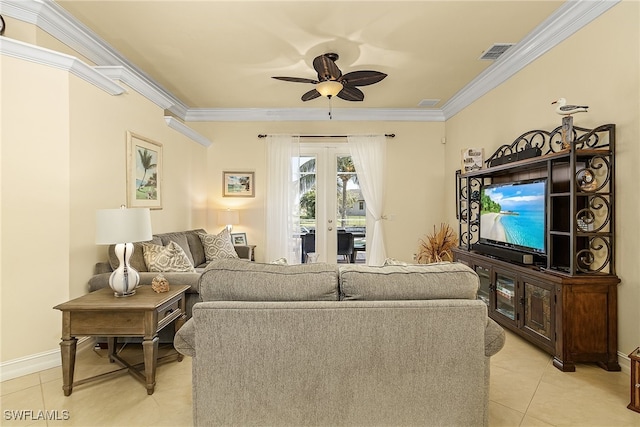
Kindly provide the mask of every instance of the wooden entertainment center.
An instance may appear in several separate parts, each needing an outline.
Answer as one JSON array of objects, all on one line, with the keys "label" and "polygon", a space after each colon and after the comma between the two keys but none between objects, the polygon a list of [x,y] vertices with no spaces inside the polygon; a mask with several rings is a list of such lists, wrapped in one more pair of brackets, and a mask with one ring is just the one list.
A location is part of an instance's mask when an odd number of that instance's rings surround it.
[{"label": "wooden entertainment center", "polygon": [[[574,127],[567,132],[561,126],[551,131],[534,130],[524,133],[511,144],[502,146],[485,163],[490,167],[456,174],[457,212],[459,223],[459,247],[454,249],[454,259],[467,265],[476,271],[480,278],[479,298],[487,303],[491,318],[554,356],[553,365],[563,371],[574,371],[577,362],[595,362],[606,370],[620,371],[617,356],[617,286],[620,281],[615,272],[615,202],[615,124],[606,124],[593,129]],[[481,189],[484,185],[532,180],[546,179],[545,254],[531,257],[512,249],[480,244]]]}]

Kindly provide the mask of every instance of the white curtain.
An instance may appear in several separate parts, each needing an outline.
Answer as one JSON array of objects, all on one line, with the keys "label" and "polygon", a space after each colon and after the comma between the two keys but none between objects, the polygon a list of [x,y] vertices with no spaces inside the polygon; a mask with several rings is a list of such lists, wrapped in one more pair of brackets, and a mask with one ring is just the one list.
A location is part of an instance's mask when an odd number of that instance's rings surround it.
[{"label": "white curtain", "polygon": [[300,245],[299,238],[295,237],[295,231],[299,229],[298,195],[299,189],[299,166],[292,163],[299,158],[299,137],[287,135],[267,136],[267,146],[266,237],[266,245],[265,254],[267,262],[284,257],[291,264],[300,262]]},{"label": "white curtain", "polygon": [[366,205],[367,210],[374,219],[373,231],[367,230],[366,256],[368,265],[382,266],[386,258],[386,252],[384,239],[383,210],[386,152],[386,137],[382,134],[372,136],[347,136],[351,156],[357,173],[360,186]]}]

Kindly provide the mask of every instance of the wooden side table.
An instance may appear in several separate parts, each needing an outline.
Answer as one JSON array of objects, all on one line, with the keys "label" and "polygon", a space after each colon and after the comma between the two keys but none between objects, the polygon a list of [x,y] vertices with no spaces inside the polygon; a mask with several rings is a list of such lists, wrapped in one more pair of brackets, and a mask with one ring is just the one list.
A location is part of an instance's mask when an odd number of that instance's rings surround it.
[{"label": "wooden side table", "polygon": [[[113,290],[107,287],[53,307],[63,312],[61,351],[63,375],[63,390],[66,397],[72,393],[73,387],[104,376],[104,374],[82,380],[74,383],[74,376],[77,336],[97,336],[108,337],[108,350],[109,360],[120,365],[146,386],[149,396],[154,393],[158,348],[158,332],[176,319],[176,331],[180,328],[186,320],[185,293],[189,286],[183,285],[172,285],[170,291],[163,293],[155,293],[149,285],[137,287],[135,295],[121,298],[114,297]],[[143,337],[144,374],[116,354],[117,337]],[[182,360],[181,354],[177,360]]]},{"label": "wooden side table", "polygon": [[631,366],[631,401],[627,408],[640,413],[640,347],[638,347],[630,354],[629,354]]}]

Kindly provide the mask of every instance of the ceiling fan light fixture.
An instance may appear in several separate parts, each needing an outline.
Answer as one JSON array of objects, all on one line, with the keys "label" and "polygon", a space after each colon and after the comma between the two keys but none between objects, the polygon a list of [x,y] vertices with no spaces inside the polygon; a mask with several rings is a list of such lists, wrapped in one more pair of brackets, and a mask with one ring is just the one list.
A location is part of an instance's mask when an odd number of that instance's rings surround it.
[{"label": "ceiling fan light fixture", "polygon": [[316,90],[323,96],[330,98],[337,95],[343,88],[343,84],[340,82],[332,80],[329,80],[320,82],[316,85]]}]

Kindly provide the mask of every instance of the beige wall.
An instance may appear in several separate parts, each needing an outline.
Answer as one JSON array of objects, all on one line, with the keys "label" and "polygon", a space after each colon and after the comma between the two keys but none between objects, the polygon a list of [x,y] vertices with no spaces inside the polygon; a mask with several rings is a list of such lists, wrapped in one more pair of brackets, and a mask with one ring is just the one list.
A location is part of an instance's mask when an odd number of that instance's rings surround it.
[{"label": "beige wall", "polygon": [[66,71],[54,70],[2,56],[2,78],[1,163],[2,184],[0,208],[2,212],[0,230],[2,253],[0,280],[1,308],[1,361],[42,352],[54,348],[60,337],[61,316],[52,309],[55,304],[68,299],[70,225],[69,220],[70,206],[69,179],[70,173],[69,150],[69,78]]},{"label": "beige wall", "polygon": [[[446,164],[447,176],[451,177],[460,166],[460,150],[469,146],[484,147],[486,158],[502,144],[508,144],[525,131],[535,129],[553,129],[561,124],[561,117],[556,114],[549,102],[564,96],[569,102],[589,104],[589,112],[575,115],[574,125],[589,128],[602,124],[613,123],[617,124],[616,157],[617,178],[616,213],[616,270],[622,282],[619,286],[619,351],[627,354],[640,344],[640,312],[637,307],[640,300],[640,228],[637,223],[640,206],[637,171],[640,160],[640,56],[640,37],[638,21],[640,14],[640,2],[624,1],[495,89],[446,122]],[[447,180],[446,199],[447,216],[451,222],[455,221],[453,180]]]},{"label": "beige wall", "polygon": [[[445,179],[443,165],[444,147],[440,142],[444,134],[444,123],[374,122],[309,122],[269,123],[192,123],[193,127],[214,142],[208,154],[208,196],[210,212],[208,230],[215,233],[222,227],[217,223],[216,212],[221,209],[232,208],[240,210],[241,224],[234,227],[234,232],[246,232],[249,243],[257,245],[257,261],[270,261],[263,258],[265,245],[265,186],[267,166],[265,140],[257,138],[257,134],[321,134],[396,133],[396,138],[388,139],[386,195],[384,211],[385,215],[392,215],[394,219],[385,222],[385,237],[388,256],[410,262],[420,239],[444,218],[444,208],[440,201],[445,197],[440,183]],[[224,171],[254,171],[256,175],[256,198],[222,198],[222,173]]]},{"label": "beige wall", "polygon": [[132,90],[123,95],[113,97],[64,71],[2,56],[2,180],[1,227],[2,263],[1,274],[2,362],[55,350],[60,338],[61,314],[52,306],[85,293],[95,262],[106,259],[106,247],[95,245],[95,210],[103,208],[114,208],[126,203],[126,130],[132,131],[163,144],[163,209],[151,211],[153,233],[157,233],[203,227],[206,223],[206,149],[168,127],[164,120],[164,111]]}]

